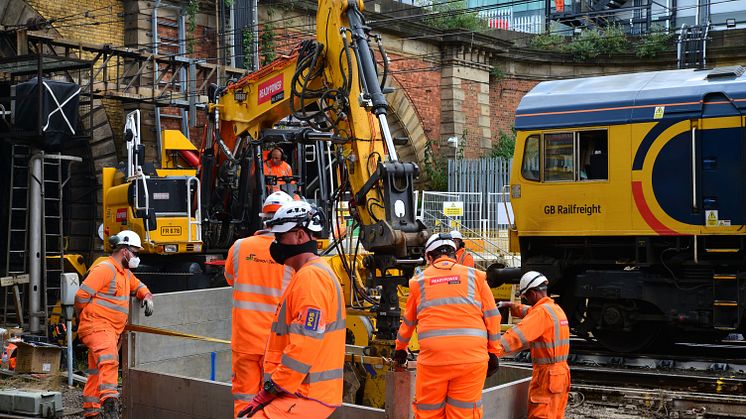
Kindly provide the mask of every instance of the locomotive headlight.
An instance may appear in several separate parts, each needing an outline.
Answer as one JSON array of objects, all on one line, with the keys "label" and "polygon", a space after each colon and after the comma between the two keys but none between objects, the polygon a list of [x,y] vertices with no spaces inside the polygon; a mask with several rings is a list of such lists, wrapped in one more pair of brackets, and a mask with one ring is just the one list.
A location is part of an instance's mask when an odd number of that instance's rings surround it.
[{"label": "locomotive headlight", "polygon": [[513,199],[520,198],[521,196],[521,186],[519,185],[511,185],[511,198]]},{"label": "locomotive headlight", "polygon": [[178,245],[174,244],[166,244],[168,245],[164,245],[164,251],[167,253],[176,253],[178,250]]}]

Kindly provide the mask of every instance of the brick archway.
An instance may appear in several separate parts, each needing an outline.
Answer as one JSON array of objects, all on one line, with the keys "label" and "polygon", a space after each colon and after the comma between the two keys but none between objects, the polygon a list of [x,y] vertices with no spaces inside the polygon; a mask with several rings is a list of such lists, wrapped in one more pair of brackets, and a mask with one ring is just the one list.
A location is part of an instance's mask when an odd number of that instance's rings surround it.
[{"label": "brick archway", "polygon": [[394,92],[387,95],[390,111],[388,120],[393,138],[404,137],[408,138],[408,142],[403,145],[396,146],[400,161],[415,162],[421,169],[420,177],[417,182],[418,186],[426,180],[422,171],[424,160],[424,154],[425,146],[428,140],[422,123],[414,105],[407,95],[405,91],[395,80],[391,79],[392,87],[395,87]]}]

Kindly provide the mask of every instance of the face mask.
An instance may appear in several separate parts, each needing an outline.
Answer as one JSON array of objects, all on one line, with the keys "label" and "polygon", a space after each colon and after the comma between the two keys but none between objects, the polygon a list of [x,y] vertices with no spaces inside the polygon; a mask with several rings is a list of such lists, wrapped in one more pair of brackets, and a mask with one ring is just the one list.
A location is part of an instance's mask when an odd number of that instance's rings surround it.
[{"label": "face mask", "polygon": [[317,243],[314,239],[299,245],[284,244],[274,241],[269,247],[270,254],[274,261],[279,264],[284,264],[287,259],[303,253],[310,253],[317,254]]},{"label": "face mask", "polygon": [[135,269],[139,266],[140,260],[140,259],[137,255],[132,252],[128,250],[128,252],[131,256],[122,264],[130,269]]},{"label": "face mask", "polygon": [[139,266],[140,262],[140,258],[138,256],[134,256],[128,260],[128,267],[131,269],[135,269]]}]

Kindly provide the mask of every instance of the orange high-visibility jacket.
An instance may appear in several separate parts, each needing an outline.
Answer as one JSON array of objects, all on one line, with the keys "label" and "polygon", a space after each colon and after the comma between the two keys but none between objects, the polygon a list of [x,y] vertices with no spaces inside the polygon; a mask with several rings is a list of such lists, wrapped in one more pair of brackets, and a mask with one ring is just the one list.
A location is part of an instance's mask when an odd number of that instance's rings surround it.
[{"label": "orange high-visibility jacket", "polygon": [[292,267],[277,264],[271,257],[269,248],[275,237],[270,232],[237,240],[229,250],[225,266],[225,279],[233,288],[232,329],[231,346],[233,351],[250,354],[264,354],[270,333],[273,316],[283,292],[289,283],[292,275]]},{"label": "orange high-visibility jacket", "polygon": [[92,267],[76,294],[75,303],[76,310],[80,313],[79,318],[78,334],[82,336],[94,331],[108,329],[113,329],[117,334],[121,334],[128,320],[130,304],[130,297],[134,295],[141,300],[151,291],[128,269],[124,268],[110,256],[107,260]]},{"label": "orange high-visibility jacket", "polygon": [[281,161],[278,166],[273,165],[268,161],[264,161],[264,174],[270,176],[281,176],[283,177],[288,176],[292,176],[292,169],[290,165],[285,161]]},{"label": "orange high-visibility jacket", "polygon": [[456,251],[456,261],[457,263],[465,266],[474,268],[475,264],[473,256],[464,247]]},{"label": "orange high-visibility jacket", "polygon": [[409,283],[410,291],[405,311],[396,341],[396,350],[405,349],[416,326],[420,348],[418,364],[427,365],[442,365],[479,362],[487,362],[489,352],[496,353],[500,329],[500,316],[484,272],[458,264],[452,259],[442,256],[422,273],[414,277]]},{"label": "orange high-visibility jacket", "polygon": [[566,361],[569,354],[569,325],[564,311],[549,297],[544,297],[533,306],[517,305],[512,308],[512,314],[519,317],[525,312],[525,318],[517,325],[509,330],[500,338],[499,355],[520,350],[529,347],[533,365],[540,365],[552,364]]},{"label": "orange high-visibility jacket", "polygon": [[325,405],[333,407],[340,406],[342,401],[346,329],[346,315],[342,290],[337,278],[327,263],[321,259],[314,259],[294,274],[290,284],[284,294],[275,316],[265,356],[265,379],[270,379],[285,392],[321,402]]}]

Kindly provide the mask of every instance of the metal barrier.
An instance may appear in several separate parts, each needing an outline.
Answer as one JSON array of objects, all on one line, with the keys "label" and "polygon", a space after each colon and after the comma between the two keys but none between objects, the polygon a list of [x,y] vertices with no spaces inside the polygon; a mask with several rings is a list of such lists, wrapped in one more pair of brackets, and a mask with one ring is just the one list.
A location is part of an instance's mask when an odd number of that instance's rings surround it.
[{"label": "metal barrier", "polygon": [[483,202],[484,195],[480,192],[447,192],[421,191],[416,194],[420,207],[418,216],[432,232],[447,232],[455,229],[459,230],[469,244],[469,248],[474,254],[476,264],[483,269],[495,262],[504,263],[508,266],[519,266],[518,256],[508,253],[508,237],[509,219],[512,219],[512,210],[506,194],[502,193],[487,193],[488,202]]}]

